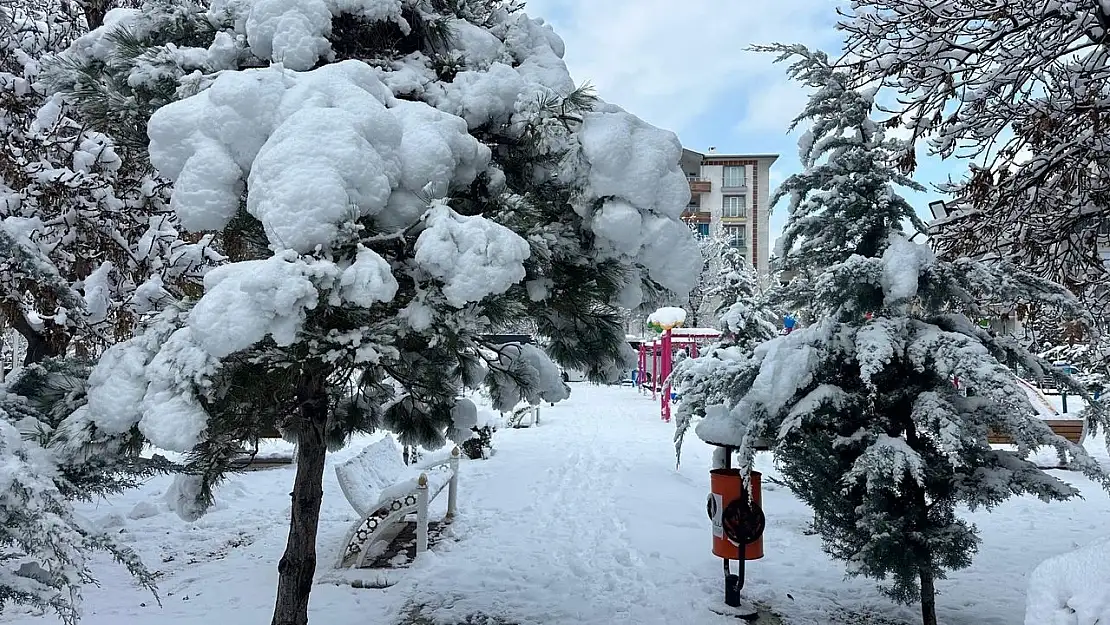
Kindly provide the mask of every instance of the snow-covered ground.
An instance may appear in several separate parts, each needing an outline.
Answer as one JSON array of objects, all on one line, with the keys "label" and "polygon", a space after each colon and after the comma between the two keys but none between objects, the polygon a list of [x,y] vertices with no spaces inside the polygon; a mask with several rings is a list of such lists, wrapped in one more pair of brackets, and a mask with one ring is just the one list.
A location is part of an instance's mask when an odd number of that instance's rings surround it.
[{"label": "snow-covered ground", "polygon": [[[460,480],[460,517],[455,523],[456,542],[447,541],[387,590],[357,589],[321,581],[313,591],[311,619],[326,625],[399,624],[414,602],[424,605],[423,615],[441,623],[462,623],[468,615],[485,614],[523,625],[696,624],[736,623],[707,610],[722,597],[721,562],[709,553],[711,536],[705,511],[710,447],[688,439],[682,467],[676,472],[671,439],[673,426],[659,421],[657,403],[629,388],[575,384],[569,401],[544,409],[541,427],[497,432],[495,456],[486,461],[463,461]],[[149,566],[160,571],[161,608],[108,562],[96,567],[103,587],[86,592],[85,625],[206,624],[220,622],[262,623],[269,619],[276,581],[276,565],[286,538],[292,466],[234,476],[220,491],[217,509],[193,524],[179,520],[161,500],[170,480],[156,479],[142,488],[83,510],[92,520],[111,528],[141,552]],[[1094,484],[1071,472],[1053,471],[1082,489],[1085,499],[1050,505],[1028,498],[1012,500],[993,512],[971,514],[984,540],[972,567],[940,583],[939,614],[944,625],[1012,625],[1022,622],[1028,575],[1040,561],[1107,537],[1110,498]],[[749,564],[747,594],[775,606],[792,625],[864,622],[860,613],[916,623],[916,608],[893,606],[868,580],[845,580],[842,565],[822,554],[819,538],[804,533],[811,513],[789,492],[765,481],[764,504],[768,519],[763,560]],[[331,467],[373,439],[364,439],[329,458],[319,544],[321,577],[325,578],[354,513],[343,498]],[[0,621],[23,624],[52,622],[51,618],[6,612]],[[1088,442],[1097,455],[1108,457],[1101,442]],[[770,458],[760,458],[761,469],[773,477]]]}]

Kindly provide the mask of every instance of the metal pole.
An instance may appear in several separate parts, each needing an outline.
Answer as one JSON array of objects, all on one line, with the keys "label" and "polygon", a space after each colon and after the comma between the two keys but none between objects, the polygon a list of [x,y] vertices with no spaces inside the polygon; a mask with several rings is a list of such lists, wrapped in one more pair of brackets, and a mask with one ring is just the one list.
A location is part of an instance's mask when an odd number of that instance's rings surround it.
[{"label": "metal pole", "polygon": [[670,422],[670,401],[671,387],[669,381],[669,377],[672,367],[672,341],[671,330],[667,329],[662,336],[662,344],[660,382],[662,386],[661,417],[664,421]]},{"label": "metal pole", "polygon": [[428,508],[429,502],[428,479],[426,474],[421,473],[418,479],[417,496],[417,525],[416,529],[417,555],[427,551],[429,539],[428,534],[429,529]]}]

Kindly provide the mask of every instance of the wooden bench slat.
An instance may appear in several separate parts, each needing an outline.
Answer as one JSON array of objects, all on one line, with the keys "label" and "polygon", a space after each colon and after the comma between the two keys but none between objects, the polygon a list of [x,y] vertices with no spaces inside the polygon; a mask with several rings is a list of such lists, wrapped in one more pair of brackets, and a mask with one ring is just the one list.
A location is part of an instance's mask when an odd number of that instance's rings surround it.
[{"label": "wooden bench slat", "polygon": [[[1057,419],[1053,420],[1045,420],[1045,422],[1054,433],[1075,444],[1079,444],[1082,438],[1085,427],[1085,421],[1077,419]],[[988,432],[988,443],[992,444],[1007,445],[1014,444],[1013,438],[1007,434]]]}]

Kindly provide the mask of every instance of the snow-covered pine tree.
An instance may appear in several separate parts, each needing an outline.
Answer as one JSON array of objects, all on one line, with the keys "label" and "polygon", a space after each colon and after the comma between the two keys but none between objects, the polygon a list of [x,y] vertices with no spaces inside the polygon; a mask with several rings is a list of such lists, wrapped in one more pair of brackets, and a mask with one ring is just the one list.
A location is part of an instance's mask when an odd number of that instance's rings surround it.
[{"label": "snow-covered pine tree", "polygon": [[[893,170],[889,159],[895,147],[871,119],[872,94],[849,89],[847,77],[833,70],[825,55],[797,46],[771,46],[781,59],[796,59],[788,73],[815,92],[797,121],[812,120],[812,130],[799,141],[804,171],[787,179],[777,194],[791,197],[784,244],[784,264],[819,271],[816,281],[794,286],[795,293],[807,293],[816,313],[816,323],[758,346],[752,358],[739,363],[725,407],[706,416],[694,430],[704,441],[738,447],[741,467],[751,467],[756,439],[772,441],[776,462],[790,488],[814,509],[814,525],[828,553],[847,562],[849,574],[881,579],[884,592],[901,603],[920,600],[924,625],[935,625],[935,584],[949,570],[968,566],[979,542],[973,525],[957,516],[958,507],[991,507],[1016,494],[1031,494],[1047,501],[1075,497],[1076,489],[1039,469],[1026,455],[1034,448],[1047,444],[1071,455],[1073,467],[1104,484],[1110,483],[1100,466],[1082,449],[1055,435],[1035,414],[1008,365],[1042,365],[1014,343],[976,327],[963,312],[979,315],[972,291],[1050,301],[1075,308],[1075,299],[1062,287],[1006,270],[997,272],[971,261],[939,262],[927,246],[907,240],[902,223],[919,224],[910,205],[893,191],[892,184],[909,182]],[[1007,433],[1017,442],[1017,452],[990,448],[986,437],[989,430]],[[955,376],[972,391],[965,397],[952,383]]]},{"label": "snow-covered pine tree", "polygon": [[492,0],[245,0],[199,4],[158,0],[137,11],[110,11],[102,28],[76,42],[54,76],[106,131],[121,119],[148,134],[151,164],[174,181],[172,204],[186,229],[218,233],[232,262],[206,274],[204,293],[191,309],[164,311],[140,337],[107,351],[92,374],[87,415],[107,432],[137,428],[158,447],[190,452],[191,481],[179,484],[183,513],[199,515],[241,444],[267,426],[278,426],[298,442],[289,539],[280,569],[274,625],[305,624],[313,575],[325,453],[352,433],[386,426],[405,444],[441,446],[457,411],[474,409],[459,393],[483,385],[499,410],[525,401],[558,400],[566,393],[556,365],[534,345],[491,345],[482,335],[520,319],[532,320],[555,359],[598,380],[616,378],[633,360],[623,333],[621,309],[636,307],[645,293],[667,288],[682,296],[700,263],[692,236],[678,218],[689,199],[678,139],[575,87],[562,60],[563,44],[549,27],[524,15],[517,3]]},{"label": "snow-covered pine tree", "polygon": [[139,166],[104,133],[90,130],[60,95],[45,95],[40,80],[43,66],[81,34],[86,20],[71,4],[55,0],[8,0],[0,5],[0,134],[3,138],[0,161],[0,316],[28,342],[24,365],[63,355],[72,348],[79,357],[95,353],[118,338],[129,336],[137,316],[150,312],[172,295],[180,297],[198,286],[202,268],[215,260],[205,236],[188,243],[179,237],[164,181],[151,177],[146,166]]},{"label": "snow-covered pine tree", "polygon": [[687,432],[697,419],[724,404],[733,385],[730,376],[739,370],[736,365],[748,359],[756,346],[775,336],[774,314],[764,291],[760,286],[758,274],[739,249],[735,248],[727,238],[717,235],[716,243],[711,249],[715,279],[706,290],[706,301],[713,305],[718,327],[722,334],[721,340],[708,347],[696,358],[684,358],[675,364],[671,377],[673,386],[681,398],[675,416],[676,429],[674,437],[676,464],[680,463],[682,446]]},{"label": "snow-covered pine tree", "polygon": [[91,529],[74,511],[69,499],[80,487],[68,479],[66,469],[58,464],[58,455],[35,442],[48,420],[22,397],[10,394],[0,388],[0,612],[12,605],[23,605],[44,611],[52,611],[67,625],[74,625],[80,617],[81,588],[95,582],[87,558],[94,551],[105,552],[128,570],[140,585],[154,591],[154,576],[130,549],[117,543],[109,536]]},{"label": "snow-covered pine tree", "polygon": [[701,270],[688,296],[682,302],[666,302],[665,304],[682,308],[688,313],[684,324],[688,327],[707,327],[713,316],[714,302],[709,294],[719,285],[721,278],[721,255],[726,246],[726,241],[717,233],[703,235],[692,229],[697,239],[702,262]]},{"label": "snow-covered pine tree", "polygon": [[718,259],[718,280],[708,293],[709,300],[713,303],[718,326],[729,343],[749,349],[774,334],[774,314],[771,310],[767,291],[763,288],[759,274],[746,258],[743,252],[729,243],[720,248]]}]

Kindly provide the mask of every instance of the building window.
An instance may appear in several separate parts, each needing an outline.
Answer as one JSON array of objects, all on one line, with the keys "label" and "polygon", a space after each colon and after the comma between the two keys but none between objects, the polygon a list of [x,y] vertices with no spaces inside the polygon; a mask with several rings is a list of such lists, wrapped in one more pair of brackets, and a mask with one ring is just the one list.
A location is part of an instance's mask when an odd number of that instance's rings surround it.
[{"label": "building window", "polygon": [[726,166],[724,169],[723,187],[730,188],[737,188],[746,186],[746,166]]},{"label": "building window", "polygon": [[747,247],[746,226],[741,225],[735,226],[724,226],[724,233],[727,239],[733,247],[741,249],[746,249]]},{"label": "building window", "polygon": [[722,216],[726,218],[740,218],[747,217],[746,197],[739,195],[723,196],[723,203]]},{"label": "building window", "polygon": [[709,223],[700,223],[696,225],[696,231],[699,236],[704,237],[708,237],[709,233]]}]

